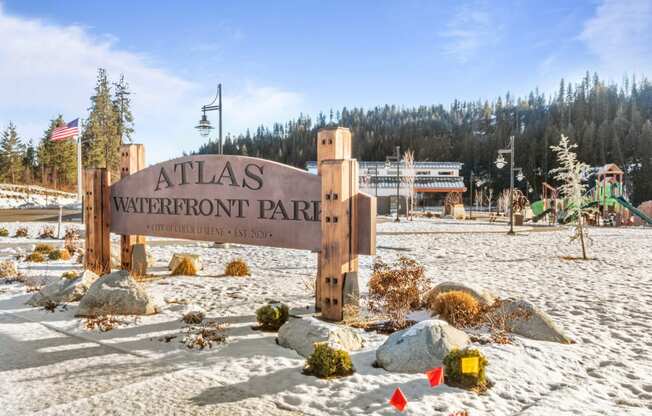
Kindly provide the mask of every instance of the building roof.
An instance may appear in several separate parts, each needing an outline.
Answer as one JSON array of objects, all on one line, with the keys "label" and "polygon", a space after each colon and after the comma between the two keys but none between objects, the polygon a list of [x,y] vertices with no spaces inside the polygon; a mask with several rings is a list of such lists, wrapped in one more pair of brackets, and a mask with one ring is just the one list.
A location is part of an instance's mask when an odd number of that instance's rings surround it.
[{"label": "building roof", "polygon": [[[437,162],[439,161],[414,161],[414,169],[455,169],[460,170],[464,164],[460,162],[445,161]],[[359,161],[359,167],[362,169],[368,169],[377,166],[378,168],[385,167],[386,162],[382,161]],[[316,161],[309,161],[305,164],[308,169],[312,168],[316,168],[317,165]],[[390,162],[390,166],[395,166],[397,162]],[[400,161],[403,168],[405,165],[404,161]]]},{"label": "building roof", "polygon": [[[466,189],[462,177],[456,177],[452,176],[448,177],[436,176],[421,176],[419,177],[415,177],[415,189],[419,192],[448,192],[455,191],[464,192]],[[362,187],[373,189],[376,185],[376,179],[378,182],[378,188],[396,188],[397,179],[396,176],[380,176],[376,177],[372,176],[360,183]],[[402,184],[406,181],[402,180]]]}]

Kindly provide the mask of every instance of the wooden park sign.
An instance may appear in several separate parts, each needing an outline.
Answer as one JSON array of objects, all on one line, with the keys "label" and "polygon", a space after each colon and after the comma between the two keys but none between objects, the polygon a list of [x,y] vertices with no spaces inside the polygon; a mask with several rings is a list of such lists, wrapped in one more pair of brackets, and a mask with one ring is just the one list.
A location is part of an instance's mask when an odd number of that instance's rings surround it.
[{"label": "wooden park sign", "polygon": [[220,155],[194,155],[171,160],[144,168],[143,145],[124,145],[121,150],[121,179],[111,186],[108,172],[104,169],[85,170],[86,267],[101,273],[110,272],[110,232],[120,234],[122,269],[131,269],[131,245],[144,242],[143,235],[311,250],[319,253],[316,292],[316,305],[326,319],[342,320],[344,303],[352,301],[344,295],[357,289],[358,255],[375,255],[375,198],[358,191],[358,162],[351,158],[351,136],[348,128],[321,129],[317,139],[319,176],[290,166],[267,160],[242,156]]}]

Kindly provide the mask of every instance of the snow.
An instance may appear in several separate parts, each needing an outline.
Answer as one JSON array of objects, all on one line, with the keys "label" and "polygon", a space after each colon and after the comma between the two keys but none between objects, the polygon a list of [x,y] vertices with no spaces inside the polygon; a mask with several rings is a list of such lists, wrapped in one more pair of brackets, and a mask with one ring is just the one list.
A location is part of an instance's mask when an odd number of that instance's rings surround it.
[{"label": "snow", "polygon": [[68,208],[80,208],[80,204],[77,201],[77,194],[64,192],[33,185],[22,185],[0,184],[0,209],[48,208],[52,208],[62,206]]},{"label": "snow", "polygon": [[[524,297],[545,311],[578,342],[570,346],[519,338],[511,345],[476,345],[490,359],[487,373],[495,385],[483,396],[447,386],[430,388],[425,375],[389,373],[372,365],[376,349],[387,336],[362,332],[366,348],[351,355],[357,372],[348,378],[327,381],[300,374],[305,360],[293,351],[277,346],[274,333],[254,331],[255,309],[271,299],[289,304],[294,314],[310,314],[314,300],[309,283],[315,279],[316,255],[310,252],[240,245],[220,250],[207,243],[160,240],[150,248],[156,264],[150,270],[159,277],[142,283],[163,309],[159,315],[127,319],[117,328],[105,333],[86,330],[81,319],[74,317],[76,303],[52,313],[23,304],[30,296],[21,283],[0,284],[0,405],[5,415],[104,414],[130,415],[161,414],[285,415],[290,414],[331,415],[396,414],[387,402],[394,389],[399,386],[409,400],[406,415],[445,415],[466,409],[472,415],[649,415],[652,411],[652,228],[591,228],[590,262],[566,260],[560,257],[580,255],[578,243],[568,243],[569,230],[546,227],[519,227],[518,236],[507,236],[505,224],[425,219],[410,222],[378,224],[378,256],[389,262],[404,254],[423,263],[431,282],[466,281],[492,291],[502,297]],[[208,317],[228,323],[227,343],[205,351],[189,350],[180,343],[185,326],[180,319],[186,310],[204,310]],[[38,264],[21,262],[19,268],[31,283],[52,281],[67,270],[81,270],[72,260]],[[165,266],[175,251],[201,254],[205,269],[196,277],[171,277]],[[237,257],[244,258],[252,268],[252,276],[243,278],[223,276],[225,263]],[[16,244],[21,238],[0,240],[0,260],[30,249]],[[360,289],[365,294],[373,258],[360,257]],[[43,224],[31,223],[29,229],[37,229]],[[417,311],[418,321],[428,318]],[[177,335],[168,343],[162,337]]]}]

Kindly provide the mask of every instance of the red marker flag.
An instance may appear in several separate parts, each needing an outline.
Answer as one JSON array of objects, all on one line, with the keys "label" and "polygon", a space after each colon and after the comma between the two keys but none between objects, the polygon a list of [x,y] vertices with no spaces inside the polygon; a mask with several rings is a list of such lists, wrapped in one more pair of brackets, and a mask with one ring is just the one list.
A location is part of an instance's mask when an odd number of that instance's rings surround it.
[{"label": "red marker flag", "polygon": [[396,388],[389,402],[390,406],[391,405],[398,410],[402,412],[405,408],[407,404],[407,400],[400,389],[401,388]]},{"label": "red marker flag", "polygon": [[426,372],[426,375],[429,381],[431,387],[435,387],[443,383],[444,369],[441,367],[437,367],[439,368],[434,368]]}]

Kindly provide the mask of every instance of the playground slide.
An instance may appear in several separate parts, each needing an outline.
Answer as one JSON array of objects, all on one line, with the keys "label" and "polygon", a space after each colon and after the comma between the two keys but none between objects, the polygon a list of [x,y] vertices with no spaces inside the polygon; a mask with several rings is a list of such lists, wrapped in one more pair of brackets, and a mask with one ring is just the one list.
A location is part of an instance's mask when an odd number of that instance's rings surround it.
[{"label": "playground slide", "polygon": [[545,210],[537,215],[534,216],[528,220],[536,223],[537,222],[544,217],[549,213],[553,211],[553,208],[549,208]]},{"label": "playground slide", "polygon": [[652,218],[651,218],[641,211],[636,208],[628,201],[624,198],[624,197],[620,196],[615,198],[617,199],[616,200],[623,206],[629,210],[629,211],[638,216],[645,221],[650,225],[652,225]]},{"label": "playground slide", "polygon": [[[572,221],[576,218],[576,215],[566,215],[563,211],[559,213],[558,214],[558,223],[562,224],[566,224]],[[591,201],[583,206],[583,208],[595,207],[599,205],[599,201]]]}]

